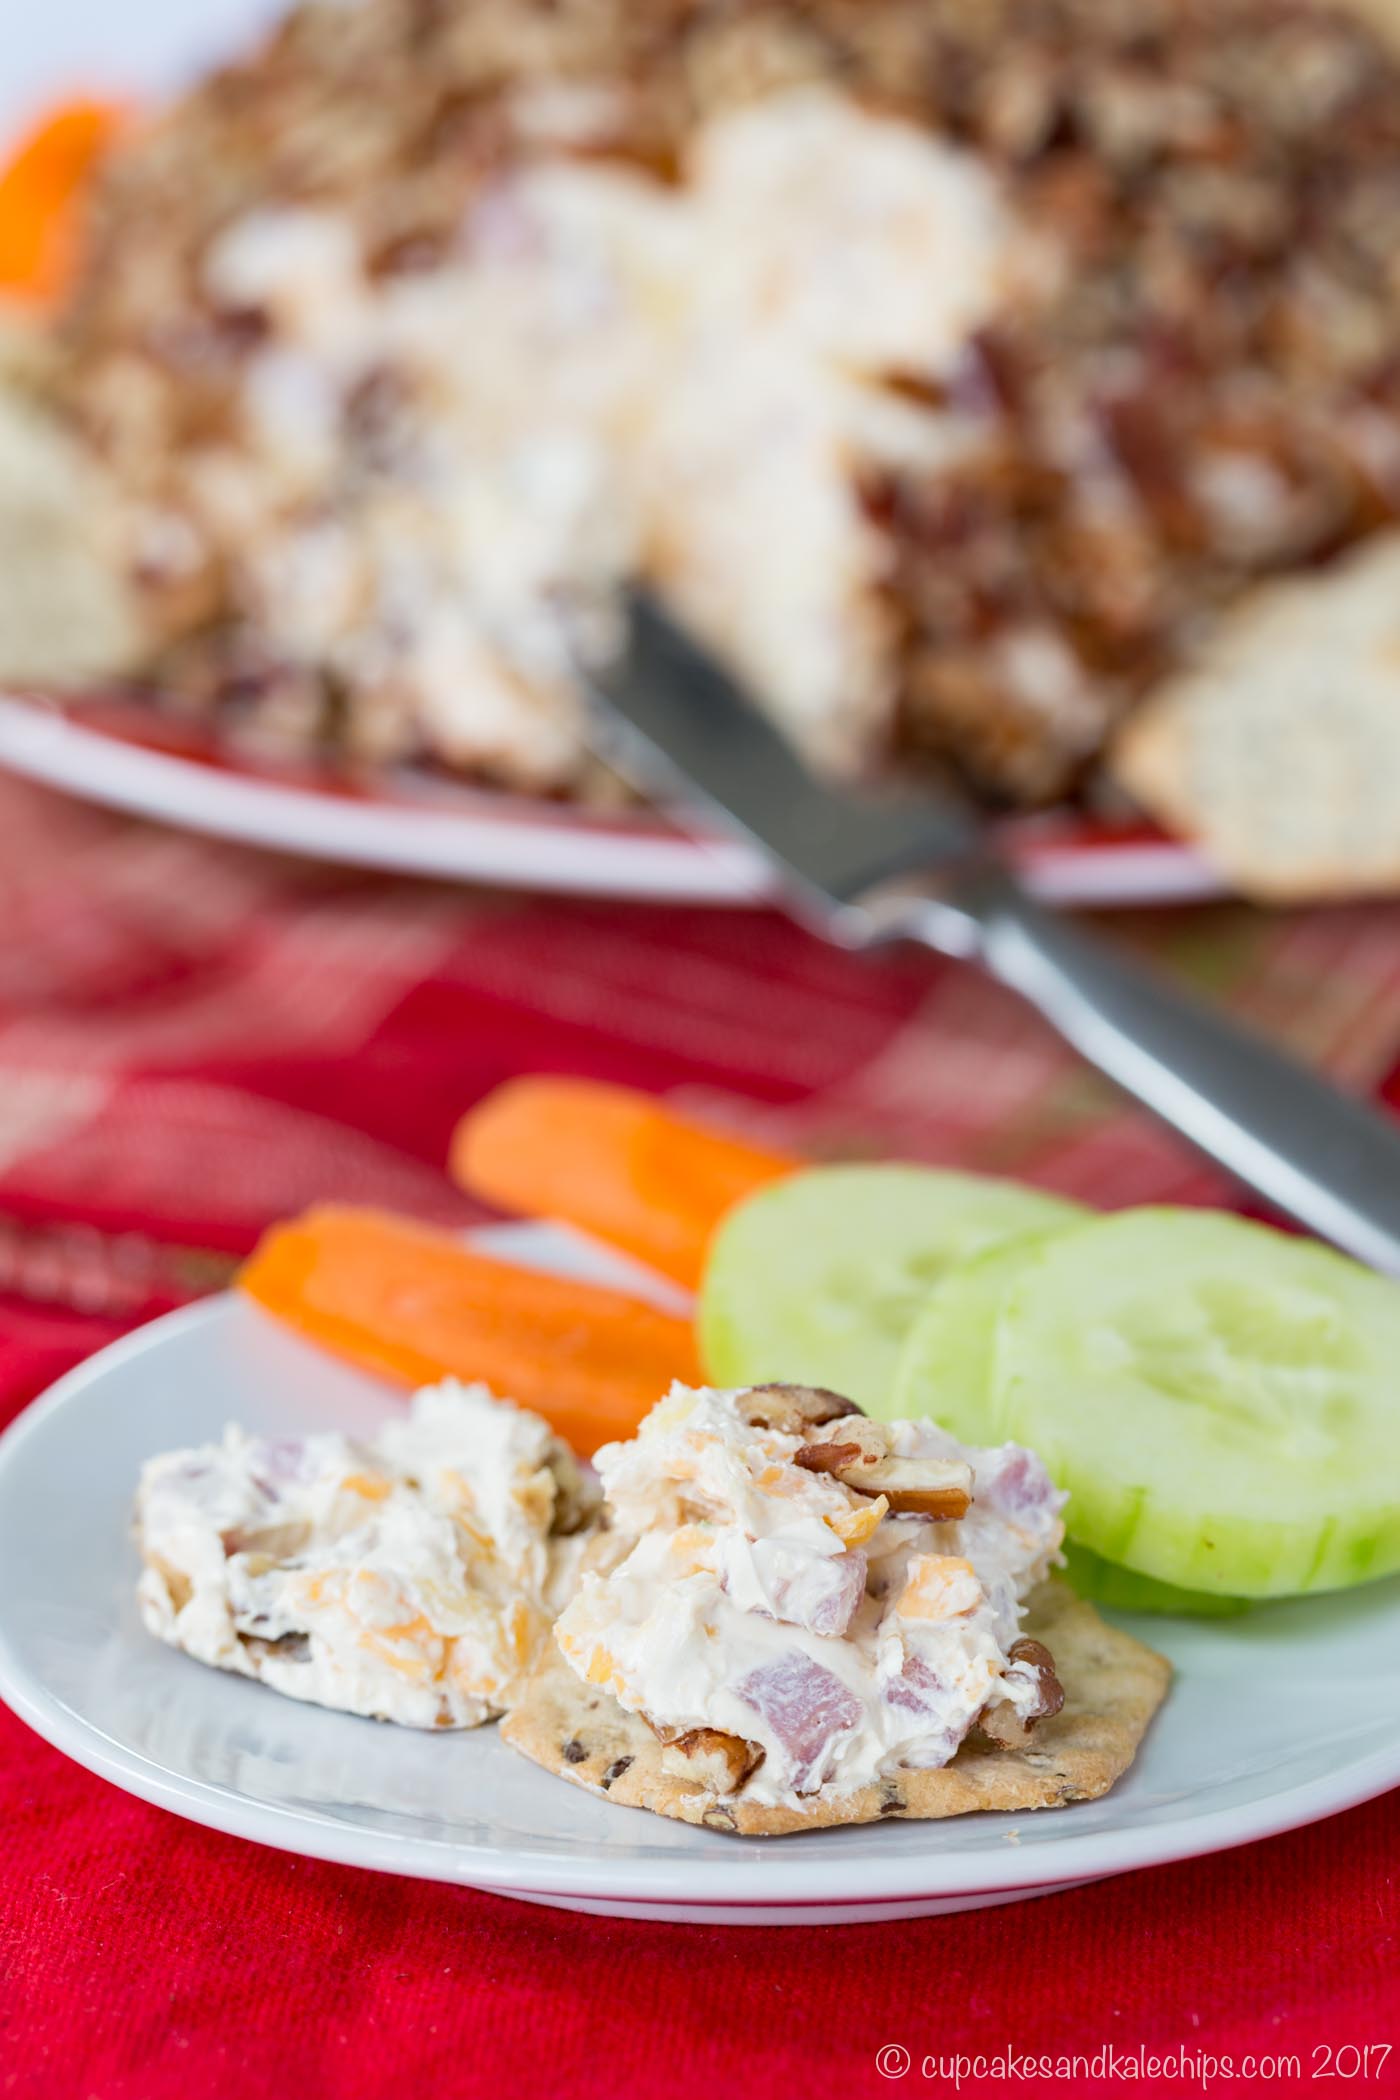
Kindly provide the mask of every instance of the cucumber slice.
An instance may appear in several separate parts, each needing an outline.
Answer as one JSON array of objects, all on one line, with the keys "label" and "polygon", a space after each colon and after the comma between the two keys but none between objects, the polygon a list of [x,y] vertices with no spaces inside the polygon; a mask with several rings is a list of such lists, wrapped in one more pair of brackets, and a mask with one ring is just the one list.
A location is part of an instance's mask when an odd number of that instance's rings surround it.
[{"label": "cucumber slice", "polygon": [[931,1418],[964,1441],[985,1446],[1002,1440],[996,1412],[995,1354],[1001,1312],[1009,1285],[1049,1234],[1025,1232],[950,1269],[929,1293],[905,1337],[890,1390],[887,1412],[889,1420]]},{"label": "cucumber slice", "polygon": [[1226,1214],[1157,1208],[1120,1213],[1045,1239],[1006,1287],[996,1343],[995,1407],[1001,1433],[1032,1446],[1071,1498],[1067,1519],[1077,1539],[1106,1558],[1163,1581],[1216,1594],[1267,1596],[1345,1587],[1400,1568],[1400,1287],[1335,1252]]},{"label": "cucumber slice", "polygon": [[1012,1183],[949,1171],[884,1164],[814,1169],[782,1180],[741,1203],[723,1222],[711,1246],[700,1301],[698,1336],[709,1376],[725,1385],[781,1380],[818,1384],[846,1394],[873,1413],[885,1413],[902,1340],[929,1290],[950,1266],[995,1243],[1084,1216],[1078,1205]]},{"label": "cucumber slice", "polygon": [[1066,1562],[1063,1577],[1080,1596],[1111,1609],[1165,1615],[1219,1618],[1236,1616],[1252,1608],[1248,1599],[1177,1588],[1106,1560],[1081,1545],[1066,1540],[1063,1550]]},{"label": "cucumber slice", "polygon": [[[996,1345],[1001,1312],[1009,1286],[1050,1235],[1028,1234],[988,1251],[950,1271],[933,1290],[911,1328],[901,1352],[890,1403],[891,1419],[931,1417],[969,1444],[994,1444],[1004,1437],[995,1406]],[[1118,1610],[1211,1617],[1232,1616],[1249,1609],[1248,1600],[1180,1588],[1106,1560],[1080,1544],[1065,1540],[1066,1578],[1079,1595]]]}]

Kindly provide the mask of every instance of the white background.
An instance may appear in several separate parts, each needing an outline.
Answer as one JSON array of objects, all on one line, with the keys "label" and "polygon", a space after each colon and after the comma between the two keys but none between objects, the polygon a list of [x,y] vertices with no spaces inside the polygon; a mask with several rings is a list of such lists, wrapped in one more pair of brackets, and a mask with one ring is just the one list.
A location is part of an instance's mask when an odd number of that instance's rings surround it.
[{"label": "white background", "polygon": [[73,91],[146,95],[167,90],[211,60],[239,47],[261,24],[283,10],[284,0],[0,0],[0,139],[9,139],[44,104]]}]

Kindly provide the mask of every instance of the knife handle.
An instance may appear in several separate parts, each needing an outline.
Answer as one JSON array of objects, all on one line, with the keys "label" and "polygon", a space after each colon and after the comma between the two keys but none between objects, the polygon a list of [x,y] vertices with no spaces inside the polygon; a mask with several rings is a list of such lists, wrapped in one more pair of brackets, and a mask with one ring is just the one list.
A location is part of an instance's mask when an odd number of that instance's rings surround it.
[{"label": "knife handle", "polygon": [[1249,1030],[1165,981],[1118,950],[1036,905],[1001,869],[980,865],[940,899],[925,902],[903,930],[940,952],[975,957],[998,979],[1022,994],[1083,1056],[1268,1202],[1355,1256],[1383,1270],[1400,1274],[1400,1124],[1333,1086]]}]

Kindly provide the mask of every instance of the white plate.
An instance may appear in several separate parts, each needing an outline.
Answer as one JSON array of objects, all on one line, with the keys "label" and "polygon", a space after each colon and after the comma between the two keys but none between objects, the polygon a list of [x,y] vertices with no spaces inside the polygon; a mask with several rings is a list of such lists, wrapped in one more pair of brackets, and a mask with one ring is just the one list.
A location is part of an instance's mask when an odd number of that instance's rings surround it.
[{"label": "white plate", "polygon": [[[1319,1819],[1400,1783],[1400,1676],[1378,1665],[1396,1640],[1400,1580],[1336,1598],[1273,1606],[1228,1623],[1138,1622],[1134,1628],[1170,1653],[1179,1675],[1133,1769],[1107,1799],[1056,1812],[865,1828],[747,1843],[592,1799],[514,1755],[489,1727],[467,1735],[422,1735],[297,1705],[251,1683],[212,1672],[148,1638],[135,1615],[129,1501],[141,1459],[163,1448],[215,1438],[230,1418],[282,1436],[336,1426],[364,1432],[397,1403],[380,1385],[315,1353],[236,1298],[220,1297],[166,1318],[108,1349],[62,1381],[0,1438],[0,1695],[47,1740],[122,1788],[205,1825],[311,1857],[479,1887],[572,1909],[668,1920],[750,1924],[873,1921],[998,1903],[1239,1844]],[[527,1259],[546,1255],[527,1239],[515,1242]]]},{"label": "white plate", "polygon": [[[376,792],[349,793],[332,784],[212,760],[208,751],[174,746],[175,732],[129,708],[69,715],[0,693],[0,766],[96,802],[235,841],[353,865],[439,878],[638,899],[742,905],[762,902],[772,885],[761,858],[733,839],[696,840],[649,813],[603,816],[558,803],[485,791],[410,773],[386,780]],[[1183,845],[1145,832],[1097,832],[1069,813],[1004,826],[1006,849],[1035,893],[1053,902],[1105,906],[1169,903],[1221,894],[1220,878]]]}]

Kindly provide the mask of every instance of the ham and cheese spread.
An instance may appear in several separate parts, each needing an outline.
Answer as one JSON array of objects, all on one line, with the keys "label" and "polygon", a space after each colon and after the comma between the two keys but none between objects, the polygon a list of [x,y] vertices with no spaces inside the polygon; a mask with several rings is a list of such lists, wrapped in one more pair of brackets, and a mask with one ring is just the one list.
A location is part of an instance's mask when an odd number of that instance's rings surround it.
[{"label": "ham and cheese spread", "polygon": [[137,1595],[149,1631],[201,1661],[251,1677],[300,1700],[418,1727],[465,1728],[493,1718],[511,1703],[572,1583],[596,1495],[570,1453],[540,1418],[492,1396],[485,1387],[448,1383],[418,1393],[407,1416],[388,1422],[371,1444],[330,1433],[293,1440],[256,1439],[231,1426],[220,1444],[157,1456],[144,1467],[135,1511],[143,1565]]},{"label": "ham and cheese spread", "polygon": [[555,1631],[570,1667],[649,1723],[665,1746],[666,1767],[713,1789],[769,1803],[859,1788],[895,1770],[944,1766],[976,1723],[992,1739],[1013,1742],[1061,1699],[1048,1652],[1018,1636],[1022,1602],[1055,1560],[1063,1533],[1060,1495],[1033,1454],[1017,1446],[967,1448],[930,1422],[873,1423],[837,1396],[789,1386],[734,1392],[677,1388],[650,1413],[633,1442],[605,1447],[596,1457],[613,1523],[629,1544],[608,1573],[585,1572]]},{"label": "ham and cheese spread", "polygon": [[517,146],[464,203],[450,244],[428,269],[376,270],[352,215],[321,202],[271,201],[227,220],[202,251],[197,299],[213,313],[261,316],[227,397],[227,428],[172,455],[170,479],[129,513],[131,556],[147,601],[185,599],[201,566],[229,564],[238,608],[224,635],[225,674],[246,657],[240,689],[290,697],[309,674],[329,679],[346,701],[353,745],[378,760],[423,753],[532,791],[570,786],[585,758],[577,663],[615,645],[622,579],[647,573],[813,749],[847,762],[887,726],[894,704],[891,620],[879,594],[888,555],[861,497],[862,468],[921,465],[949,445],[949,420],[886,383],[890,371],[942,375],[1028,263],[995,179],[955,146],[812,84],[718,115],[697,128],[671,181],[606,149],[622,118],[606,92],[523,89],[500,112]]}]

